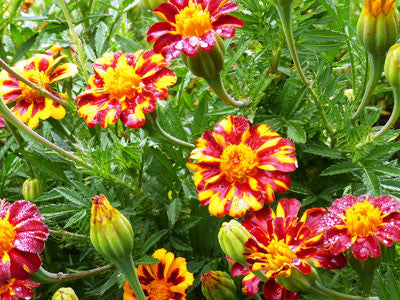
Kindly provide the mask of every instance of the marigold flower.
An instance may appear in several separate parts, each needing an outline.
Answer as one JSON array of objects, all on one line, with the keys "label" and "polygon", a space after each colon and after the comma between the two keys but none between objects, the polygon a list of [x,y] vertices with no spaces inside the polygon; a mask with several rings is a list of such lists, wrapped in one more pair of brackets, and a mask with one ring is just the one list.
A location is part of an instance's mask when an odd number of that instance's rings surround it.
[{"label": "marigold flower", "polygon": [[290,186],[291,182],[288,173],[294,171],[297,166],[296,157],[292,154],[295,150],[293,143],[287,139],[281,137],[267,125],[261,125],[249,126],[248,120],[242,117],[229,116],[214,126],[214,132],[207,130],[196,143],[196,148],[192,151],[189,159],[198,161],[188,163],[188,167],[194,171],[194,180],[201,205],[209,205],[209,210],[212,215],[219,216],[229,215],[235,217],[242,217],[248,209],[256,211],[261,209],[265,202],[272,202],[275,198],[274,191],[281,193],[286,191]]},{"label": "marigold flower", "polygon": [[[51,117],[57,120],[64,118],[66,112],[63,106],[48,98],[41,96],[38,92],[12,76],[4,70],[0,74],[0,95],[7,104],[11,103],[16,101],[16,105],[10,109],[22,122],[27,123],[28,127],[33,128],[39,126],[39,119],[45,120]],[[51,56],[43,54],[38,54],[27,60],[20,61],[13,69],[18,73],[30,81],[52,93],[58,96],[60,96],[52,90],[52,85],[58,81],[72,76],[77,73],[77,68],[73,63],[68,63],[56,66],[65,56],[61,56],[55,59]]]},{"label": "marigold flower", "polygon": [[86,91],[82,93],[76,98],[78,114],[86,119],[85,121],[89,127],[95,127],[98,123],[102,128],[106,128],[110,124],[114,124],[119,118],[127,127],[134,128],[140,128],[145,122],[145,117],[144,113],[150,113],[155,109],[157,100],[165,98],[168,93],[168,87],[176,83],[176,76],[171,70],[165,67],[169,64],[160,54],[155,54],[152,50],[144,51],[140,51],[133,53],[124,54],[121,52],[111,53],[107,53],[93,64],[94,72],[90,77]]},{"label": "marigold flower", "polygon": [[38,287],[41,285],[38,283],[27,280],[20,280],[13,278],[8,281],[8,282],[4,284],[0,284],[0,299],[5,300],[17,300],[21,298],[22,299],[31,299],[33,296],[33,291],[30,287]]},{"label": "marigold flower", "polygon": [[34,1],[32,0],[25,0],[23,5],[21,9],[22,12],[26,13],[29,9],[31,7],[34,5]]},{"label": "marigold flower", "polygon": [[216,42],[215,34],[225,38],[232,38],[235,33],[235,27],[243,27],[243,21],[235,17],[227,14],[237,10],[237,4],[227,0],[185,0],[181,1],[171,0],[162,4],[152,11],[165,21],[156,23],[151,26],[147,34],[147,40],[150,44],[155,41],[153,49],[157,53],[161,53],[168,61],[177,57],[182,53],[190,57],[194,57],[199,49],[208,52],[212,50]]},{"label": "marigold flower", "polygon": [[3,199],[0,204],[0,283],[6,283],[12,277],[21,280],[29,279],[30,274],[35,272],[41,267],[41,260],[38,254],[43,251],[45,242],[48,236],[48,227],[41,221],[43,218],[38,209],[34,204],[24,200],[17,201],[12,204],[6,202],[6,199]]},{"label": "marigold flower", "polygon": [[324,231],[323,244],[332,254],[336,255],[345,251],[350,248],[354,256],[357,260],[364,261],[369,257],[376,258],[380,256],[381,252],[380,243],[387,247],[392,246],[394,241],[400,241],[400,213],[396,211],[400,210],[400,202],[389,196],[382,196],[375,198],[367,195],[363,195],[358,198],[352,195],[348,195],[342,198],[337,199],[333,202],[332,206],[327,209],[331,212],[321,220],[320,229]]},{"label": "marigold flower", "polygon": [[63,47],[62,49],[58,44],[57,42],[56,44],[55,44],[45,51],[45,54],[52,56],[54,58],[55,58],[59,55],[63,53],[64,53]]},{"label": "marigold flower", "polygon": [[[162,248],[155,251],[152,256],[161,262],[157,264],[145,265],[139,265],[136,269],[140,283],[147,300],[186,300],[186,289],[193,284],[194,278],[192,273],[188,272],[186,264],[186,259],[181,257],[174,258],[174,254]],[[127,281],[123,284],[124,291],[123,300],[128,300],[137,299]]]}]

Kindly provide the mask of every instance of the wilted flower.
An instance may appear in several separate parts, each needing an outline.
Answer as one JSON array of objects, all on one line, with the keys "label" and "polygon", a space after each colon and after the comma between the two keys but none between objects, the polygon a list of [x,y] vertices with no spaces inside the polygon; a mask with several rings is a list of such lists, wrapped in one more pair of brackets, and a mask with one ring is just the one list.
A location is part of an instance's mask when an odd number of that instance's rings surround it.
[{"label": "wilted flower", "polygon": [[336,199],[328,210],[331,212],[325,216],[321,221],[320,228],[324,231],[323,242],[323,246],[335,255],[339,254],[351,248],[352,253],[357,260],[364,261],[369,257],[376,258],[380,256],[381,252],[380,242],[386,247],[392,246],[394,241],[400,241],[400,213],[396,211],[400,210],[400,202],[389,196],[382,196],[375,198],[365,195],[358,197],[348,195],[340,199]]},{"label": "wilted flower", "polygon": [[29,279],[31,273],[36,272],[40,267],[42,262],[38,254],[43,251],[45,242],[48,236],[48,227],[40,220],[44,219],[35,205],[27,201],[23,200],[18,201],[12,204],[6,202],[5,198],[0,204],[0,283],[7,283],[11,277],[21,280]]},{"label": "wilted flower", "polygon": [[216,42],[215,34],[225,38],[232,38],[235,33],[235,27],[243,27],[243,21],[235,17],[227,14],[237,10],[237,5],[229,0],[185,0],[181,1],[171,0],[162,4],[152,11],[165,21],[156,23],[151,26],[147,34],[147,41],[150,43],[155,42],[153,48],[156,53],[161,53],[168,61],[177,57],[182,53],[190,57],[194,57],[199,49],[208,52],[212,50]]},{"label": "wilted flower", "polygon": [[93,64],[94,72],[90,77],[86,91],[82,93],[76,98],[78,114],[86,119],[85,121],[89,127],[95,127],[98,123],[102,128],[106,128],[110,124],[114,124],[119,118],[127,127],[134,128],[140,128],[145,122],[145,117],[144,113],[149,113],[155,110],[157,100],[165,98],[168,93],[168,86],[173,85],[176,81],[176,75],[169,69],[165,67],[169,64],[160,54],[154,54],[153,50],[141,51],[134,53],[123,54],[122,52],[111,53],[107,53]]},{"label": "wilted flower", "polygon": [[[192,273],[188,272],[185,258],[179,257],[175,258],[173,253],[168,252],[164,249],[159,249],[154,252],[153,257],[161,261],[157,264],[145,265],[139,265],[136,269],[140,283],[147,300],[186,300],[186,289],[193,284],[194,279]],[[123,299],[126,300],[137,299],[127,281],[123,285],[124,291]]]},{"label": "wilted flower", "polygon": [[196,142],[196,148],[191,152],[190,159],[198,162],[188,162],[189,168],[194,171],[194,183],[197,188],[198,197],[202,205],[209,205],[209,210],[212,215],[219,216],[229,215],[235,217],[242,217],[248,209],[256,211],[261,209],[265,202],[272,202],[275,198],[274,191],[282,193],[290,187],[291,182],[288,172],[295,171],[297,164],[296,157],[292,154],[295,150],[293,143],[287,139],[281,137],[267,125],[260,125],[250,126],[248,120],[242,117],[229,116],[214,126],[214,132],[207,130]]},{"label": "wilted flower", "polygon": [[17,280],[19,279],[12,278],[7,282],[3,284],[0,284],[0,299],[5,300],[17,300],[21,298],[22,299],[30,299],[34,296],[33,291],[30,287],[38,287],[41,285],[38,283],[27,280]]},{"label": "wilted flower", "polygon": [[[45,120],[51,117],[58,120],[64,118],[66,112],[63,106],[48,98],[43,97],[35,90],[24,83],[19,81],[4,70],[0,74],[0,97],[2,97],[6,104],[16,102],[15,106],[10,109],[22,122],[26,123],[31,128],[36,128],[39,124],[39,120]],[[77,68],[74,64],[70,63],[63,64],[56,66],[65,56],[61,56],[55,59],[51,56],[42,54],[38,54],[27,60],[20,61],[13,69],[22,76],[40,87],[57,96],[60,96],[52,90],[52,85],[58,81],[72,76],[77,73]]]}]

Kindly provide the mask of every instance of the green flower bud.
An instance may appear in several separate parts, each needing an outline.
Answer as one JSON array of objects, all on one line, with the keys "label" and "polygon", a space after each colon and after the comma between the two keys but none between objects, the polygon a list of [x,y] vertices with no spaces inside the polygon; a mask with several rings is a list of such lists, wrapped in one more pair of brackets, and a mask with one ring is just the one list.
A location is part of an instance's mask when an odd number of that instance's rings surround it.
[{"label": "green flower bud", "polygon": [[227,223],[225,222],[223,223],[218,235],[218,240],[221,248],[225,254],[237,262],[245,266],[248,266],[243,255],[244,252],[248,252],[244,245],[251,236],[251,235],[240,223],[235,220],[231,220],[231,221]]},{"label": "green flower bud", "polygon": [[158,7],[161,3],[166,2],[166,0],[142,0],[143,5],[150,10],[152,10]]},{"label": "green flower bud", "polygon": [[213,48],[210,52],[206,52],[199,48],[195,57],[182,56],[184,62],[188,67],[193,74],[199,77],[206,78],[216,78],[223,69],[224,65],[224,57],[225,49],[224,44],[221,38],[217,35],[215,35],[216,42]]},{"label": "green flower bud", "polygon": [[130,222],[117,210],[113,207],[111,205],[104,195],[100,195],[92,198],[92,204],[90,226],[90,237],[93,245],[96,250],[97,251],[104,256],[112,260],[120,260],[130,256],[133,249],[134,234]]},{"label": "green flower bud", "polygon": [[292,4],[293,2],[293,0],[273,0],[273,3],[277,6],[286,7]]},{"label": "green flower bud", "polygon": [[391,86],[396,88],[400,88],[400,44],[394,44],[389,50],[387,54],[384,67],[385,75]]},{"label": "green flower bud", "polygon": [[286,288],[287,290],[295,292],[308,290],[315,282],[317,278],[317,273],[313,266],[312,269],[311,273],[307,274],[304,274],[297,269],[292,267],[291,271],[291,275],[287,278],[285,274],[279,276],[275,278],[277,282]]},{"label": "green flower bud", "polygon": [[32,202],[37,198],[42,195],[42,188],[41,184],[39,180],[35,178],[29,178],[23,183],[22,190],[22,194],[24,199],[28,201]]},{"label": "green flower bud", "polygon": [[399,27],[397,14],[394,0],[365,0],[364,6],[357,25],[357,30],[358,36],[362,44],[367,50],[370,53],[374,55],[384,55],[389,48],[397,41]]},{"label": "green flower bud", "polygon": [[234,282],[228,273],[220,271],[209,271],[208,273],[202,274],[201,279],[201,289],[203,294],[207,300],[232,300],[236,299],[236,287]]},{"label": "green flower bud", "polygon": [[68,287],[69,288],[61,288],[57,290],[54,294],[52,298],[52,300],[78,300],[78,298],[75,293],[73,289]]}]

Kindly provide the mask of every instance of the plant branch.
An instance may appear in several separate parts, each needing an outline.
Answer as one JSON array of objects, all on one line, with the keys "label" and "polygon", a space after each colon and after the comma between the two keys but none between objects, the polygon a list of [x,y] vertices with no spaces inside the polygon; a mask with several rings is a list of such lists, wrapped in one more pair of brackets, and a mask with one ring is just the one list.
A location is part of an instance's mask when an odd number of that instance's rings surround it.
[{"label": "plant branch", "polygon": [[62,105],[66,105],[67,103],[66,101],[61,99],[53,94],[52,94],[45,89],[42,88],[38,86],[32,82],[28,80],[12,69],[5,61],[0,58],[0,66],[7,71],[7,72],[18,80],[22,82],[30,87],[36,91],[42,96],[46,98],[49,98],[58,103]]}]

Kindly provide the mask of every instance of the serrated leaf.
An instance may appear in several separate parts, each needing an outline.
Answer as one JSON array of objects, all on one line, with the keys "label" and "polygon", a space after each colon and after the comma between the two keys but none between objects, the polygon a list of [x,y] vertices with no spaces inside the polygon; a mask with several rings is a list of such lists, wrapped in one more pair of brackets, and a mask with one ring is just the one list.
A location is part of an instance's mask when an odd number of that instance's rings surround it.
[{"label": "serrated leaf", "polygon": [[182,204],[181,200],[178,198],[177,198],[173,200],[168,207],[167,212],[168,218],[171,225],[171,227],[173,227],[179,217]]},{"label": "serrated leaf", "polygon": [[289,122],[288,125],[287,134],[289,139],[293,140],[296,143],[305,143],[306,141],[306,133],[302,125],[298,123],[293,122]]},{"label": "serrated leaf", "polygon": [[156,243],[167,234],[169,230],[167,229],[163,229],[153,234],[148,238],[143,246],[142,251],[140,252],[145,253]]},{"label": "serrated leaf", "polygon": [[375,165],[371,167],[374,169],[372,170],[385,174],[395,176],[400,176],[400,167],[396,167],[388,165]]},{"label": "serrated leaf", "polygon": [[147,256],[147,255],[135,260],[135,264],[138,265],[143,265],[158,264],[160,261],[157,259],[151,256]]},{"label": "serrated leaf", "polygon": [[67,228],[72,225],[78,222],[83,218],[85,217],[87,213],[86,210],[83,210],[73,215],[68,221],[64,227],[65,228]]},{"label": "serrated leaf", "polygon": [[340,162],[338,163],[333,165],[327,168],[323,171],[322,171],[320,175],[323,176],[328,176],[332,175],[348,173],[351,172],[361,169],[361,166],[355,164],[350,162]]},{"label": "serrated leaf", "polygon": [[100,23],[97,28],[97,30],[95,36],[95,49],[98,56],[101,56],[106,49],[105,50],[106,46],[107,38],[106,40],[108,29],[107,25],[103,22],[100,22]]},{"label": "serrated leaf", "polygon": [[62,188],[57,188],[54,190],[58,192],[61,197],[63,197],[69,201],[70,202],[81,207],[88,207],[90,206],[90,202],[89,199],[84,199],[84,197],[75,191],[68,188],[60,187]]},{"label": "serrated leaf", "polygon": [[133,40],[125,38],[125,37],[118,35],[117,35],[114,37],[116,41],[121,47],[125,52],[135,52],[142,48],[138,43]]},{"label": "serrated leaf", "polygon": [[181,240],[175,237],[171,237],[170,240],[173,247],[178,250],[187,251],[191,251],[192,249],[192,247],[191,247],[187,244]]},{"label": "serrated leaf", "polygon": [[11,59],[10,65],[13,65],[22,58],[24,57],[24,56],[34,44],[39,34],[34,34],[33,36],[26,41],[19,47],[14,55],[12,61]]},{"label": "serrated leaf", "polygon": [[367,189],[368,194],[370,194],[375,197],[381,195],[381,189],[379,179],[377,175],[372,171],[365,169],[364,168],[363,181]]},{"label": "serrated leaf", "polygon": [[338,159],[343,157],[341,153],[335,151],[328,147],[324,145],[314,144],[310,144],[312,145],[306,145],[304,151],[304,152],[314,154],[323,157]]},{"label": "serrated leaf", "polygon": [[379,145],[375,147],[374,147],[369,156],[365,157],[366,160],[374,160],[382,157],[387,155],[390,156],[395,153],[395,152],[400,151],[400,142],[393,142],[395,143],[391,143],[383,145]]}]

